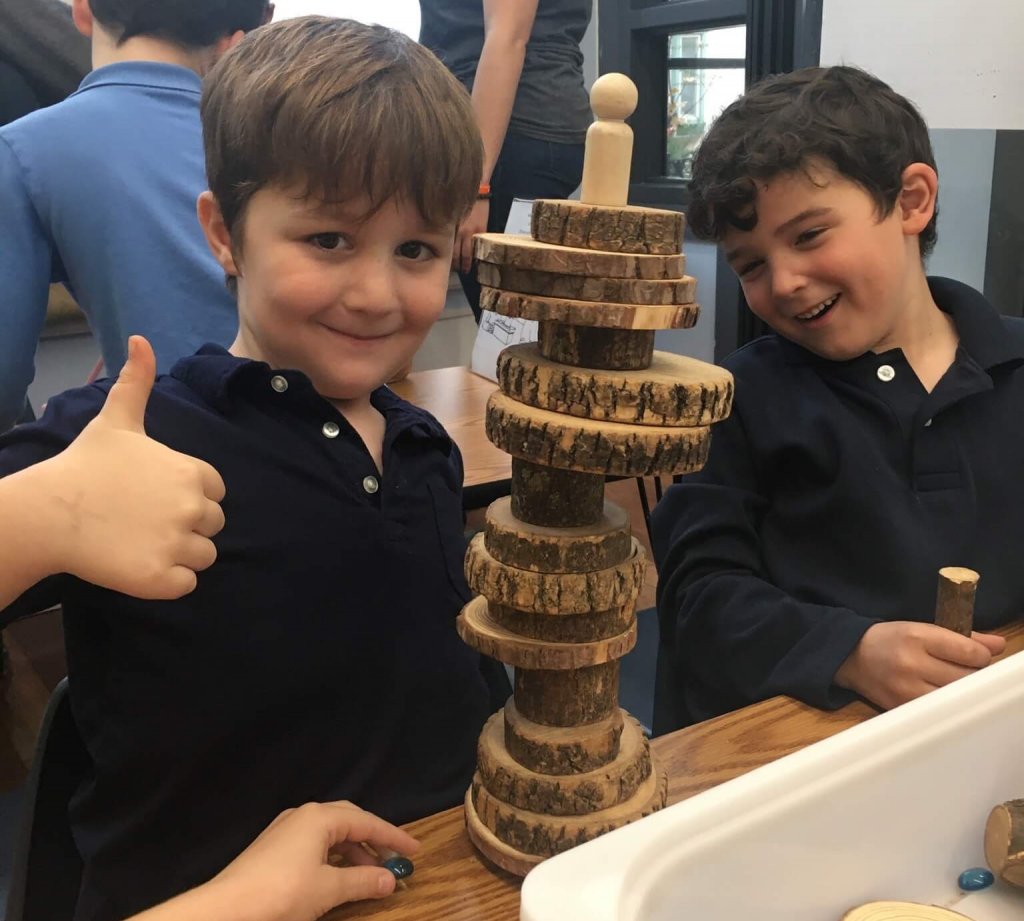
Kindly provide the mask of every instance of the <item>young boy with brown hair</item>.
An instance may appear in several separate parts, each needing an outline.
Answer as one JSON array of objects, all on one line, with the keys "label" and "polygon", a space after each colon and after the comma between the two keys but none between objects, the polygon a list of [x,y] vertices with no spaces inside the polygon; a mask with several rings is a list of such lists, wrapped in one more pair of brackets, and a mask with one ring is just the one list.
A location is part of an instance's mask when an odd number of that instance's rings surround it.
[{"label": "young boy with brown hair", "polygon": [[[391,29],[309,16],[255,30],[219,62],[205,84],[202,111],[210,190],[199,202],[200,219],[216,257],[237,286],[240,327],[231,350],[207,346],[157,381],[146,413],[146,430],[155,440],[214,465],[224,479],[226,526],[217,538],[218,561],[181,601],[142,602],[71,579],[62,588],[73,713],[92,760],[92,772],[72,805],[73,830],[85,864],[77,921],[121,918],[213,876],[281,810],[305,801],[348,799],[392,822],[404,822],[460,803],[474,769],[478,730],[509,692],[504,671],[460,642],[453,621],[469,594],[462,575],[461,458],[452,441],[430,415],[402,401],[382,384],[413,355],[444,305],[456,224],[476,200],[482,148],[467,94],[429,52]],[[0,442],[0,472],[17,470],[60,451],[96,414],[110,385],[102,383],[52,400],[40,424],[20,426]]]},{"label": "young boy with brown hair", "polygon": [[968,638],[936,626],[933,622],[938,568],[954,564],[980,571],[975,624],[985,631],[1024,612],[1024,517],[1005,513],[1024,502],[1024,432],[1017,423],[1024,405],[1024,320],[1000,316],[981,294],[953,280],[926,277],[923,261],[935,243],[937,176],[926,125],[912,104],[879,80],[853,67],[809,68],[762,82],[726,110],[714,124],[695,159],[688,221],[697,235],[720,242],[752,311],[774,330],[725,360],[736,379],[736,403],[731,418],[715,428],[707,467],[670,490],[653,515],[661,643],[656,690],[655,732],[663,732],[781,693],[827,708],[838,707],[859,695],[887,709],[983,667],[1004,648],[1002,638],[978,631]]}]

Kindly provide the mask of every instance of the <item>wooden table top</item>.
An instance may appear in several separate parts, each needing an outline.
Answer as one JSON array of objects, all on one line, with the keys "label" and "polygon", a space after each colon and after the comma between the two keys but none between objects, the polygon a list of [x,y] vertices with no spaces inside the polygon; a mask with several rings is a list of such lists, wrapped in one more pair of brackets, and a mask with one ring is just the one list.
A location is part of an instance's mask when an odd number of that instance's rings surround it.
[{"label": "wooden table top", "polygon": [[411,373],[406,378],[390,385],[393,391],[410,402],[425,409],[438,419],[458,446],[462,454],[465,470],[464,487],[469,488],[508,480],[511,476],[511,457],[493,445],[486,437],[484,424],[486,403],[489,397],[498,387],[495,383],[474,373],[465,367],[452,367]]},{"label": "wooden table top", "polygon": [[[837,711],[825,712],[783,696],[771,699],[653,740],[652,749],[669,772],[668,802],[673,804],[844,730],[877,714],[877,709],[858,701]],[[332,921],[360,918],[391,921],[518,921],[520,879],[493,867],[477,854],[464,831],[463,808],[459,807],[406,825],[407,830],[422,843],[414,875],[405,889],[381,902],[360,902],[341,907],[327,916]],[[1024,620],[996,631],[1008,637],[1006,656],[1024,650]]]}]

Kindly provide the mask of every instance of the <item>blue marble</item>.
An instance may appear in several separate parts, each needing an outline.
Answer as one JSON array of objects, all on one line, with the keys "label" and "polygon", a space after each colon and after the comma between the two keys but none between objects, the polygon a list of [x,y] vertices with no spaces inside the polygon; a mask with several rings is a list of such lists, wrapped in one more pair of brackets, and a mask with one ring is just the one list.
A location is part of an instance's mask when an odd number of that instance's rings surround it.
[{"label": "blue marble", "polygon": [[397,880],[401,880],[412,875],[414,871],[414,866],[411,860],[400,856],[396,856],[383,861],[382,866],[393,874]]},{"label": "blue marble", "polygon": [[976,867],[964,871],[958,878],[958,884],[961,890],[968,891],[975,891],[987,888],[993,884],[994,880],[994,876],[992,872],[986,868]]}]

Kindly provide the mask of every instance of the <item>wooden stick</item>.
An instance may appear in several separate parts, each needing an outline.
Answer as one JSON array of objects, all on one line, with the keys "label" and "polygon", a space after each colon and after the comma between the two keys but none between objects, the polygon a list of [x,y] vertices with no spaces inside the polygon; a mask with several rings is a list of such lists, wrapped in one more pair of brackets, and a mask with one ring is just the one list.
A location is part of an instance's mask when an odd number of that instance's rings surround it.
[{"label": "wooden stick", "polygon": [[935,624],[969,637],[972,631],[975,596],[980,575],[975,571],[960,567],[946,567],[939,570],[939,575],[935,619]]}]

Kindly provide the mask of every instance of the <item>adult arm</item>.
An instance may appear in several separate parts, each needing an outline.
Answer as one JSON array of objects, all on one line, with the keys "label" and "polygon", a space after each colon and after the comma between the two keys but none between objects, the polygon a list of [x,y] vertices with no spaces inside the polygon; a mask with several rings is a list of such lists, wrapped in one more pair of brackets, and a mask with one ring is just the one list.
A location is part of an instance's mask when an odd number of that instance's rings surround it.
[{"label": "adult arm", "polygon": [[[526,50],[536,15],[538,0],[483,0],[485,38],[473,83],[472,103],[485,150],[482,182],[489,182],[505,138],[522,70]],[[489,211],[488,200],[480,200],[460,226],[453,255],[453,266],[468,273],[472,260],[472,236],[486,230]]]},{"label": "adult arm", "polygon": [[0,432],[6,431],[17,421],[24,409],[27,389],[34,376],[34,356],[45,320],[51,273],[51,249],[26,187],[23,166],[5,138],[0,136],[0,274],[0,375]]},{"label": "adult arm", "polygon": [[[413,855],[419,844],[403,831],[347,802],[308,805],[281,814],[255,842],[211,882],[137,916],[130,921],[315,921],[339,904],[350,901],[387,896],[395,890],[395,877],[361,846],[364,841],[376,849]],[[335,855],[344,857],[349,866],[335,867],[327,859]]]},{"label": "adult arm", "polygon": [[140,337],[131,337],[129,359],[100,412],[64,452],[0,479],[0,533],[3,544],[0,572],[0,609],[45,577],[64,571],[96,584],[143,598],[176,598],[194,589],[198,572],[212,564],[217,553],[210,538],[223,527],[224,518],[218,502],[224,497],[224,482],[210,465],[172,450],[148,438],[143,427],[144,412],[155,377],[155,358],[149,344]]}]

